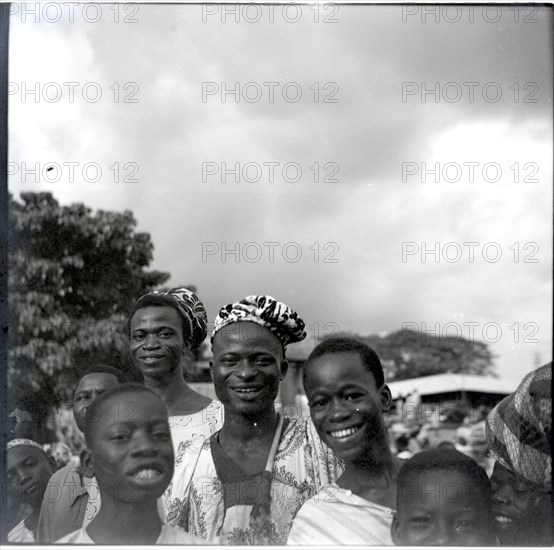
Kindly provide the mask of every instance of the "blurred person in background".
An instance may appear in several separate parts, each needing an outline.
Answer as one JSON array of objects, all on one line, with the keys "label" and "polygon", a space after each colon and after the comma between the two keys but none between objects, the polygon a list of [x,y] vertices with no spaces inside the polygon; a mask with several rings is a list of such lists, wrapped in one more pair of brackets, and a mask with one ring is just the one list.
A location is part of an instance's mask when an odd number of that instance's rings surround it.
[{"label": "blurred person in background", "polygon": [[207,335],[207,316],[204,306],[196,294],[185,288],[181,287],[163,291],[154,291],[144,295],[137,300],[129,314],[129,346],[132,362],[142,375],[145,386],[155,392],[162,400],[167,409],[175,457],[175,466],[173,478],[163,497],[166,509],[175,500],[180,501],[187,490],[190,479],[188,452],[191,445],[202,442],[223,425],[223,408],[219,402],[195,391],[185,381],[183,368],[189,354],[203,343]]},{"label": "blurred person in background", "polygon": [[484,468],[490,478],[492,474],[493,468],[495,462],[489,451],[486,438],[485,420],[481,420],[469,428],[467,436],[467,441],[465,445],[461,445],[460,443],[455,444],[455,448],[459,451],[474,459],[480,466]]},{"label": "blurred person in background", "polygon": [[424,423],[421,427],[415,439],[419,444],[421,450],[424,450],[436,448],[441,441],[440,432],[439,434],[440,426],[436,423]]},{"label": "blurred person in background", "polygon": [[[100,504],[100,497],[96,480],[85,476],[80,465],[79,457],[73,457],[70,461],[53,475],[48,485],[40,513],[38,525],[37,541],[41,543],[52,543],[88,523],[98,511]],[[86,411],[93,401],[104,392],[117,385],[127,381],[126,373],[107,365],[98,364],[87,369],[78,382],[73,397],[73,415],[78,429],[84,432]]]},{"label": "blurred person in background", "polygon": [[502,546],[552,546],[554,542],[553,534],[551,429],[552,425],[552,362],[526,375],[514,393],[503,399],[490,413],[486,421],[486,438],[492,454],[496,460],[491,479],[493,491],[493,524],[497,539]]},{"label": "blurred person in background", "polygon": [[[6,472],[9,511],[16,516],[7,523],[13,525],[7,536],[9,543],[32,543],[36,541],[36,535],[38,520],[42,502],[48,482],[56,469],[54,460],[47,455],[41,445],[30,439],[14,439],[7,444]],[[20,520],[16,525],[16,520]]]},{"label": "blurred person in background", "polygon": [[58,470],[67,465],[71,460],[73,456],[70,449],[68,445],[62,442],[54,442],[43,445],[43,448],[49,457],[50,456],[55,462]]},{"label": "blurred person in background", "polygon": [[408,435],[402,434],[396,438],[396,453],[398,458],[403,459],[408,459],[412,457],[413,453],[409,449],[409,445],[410,441]]}]

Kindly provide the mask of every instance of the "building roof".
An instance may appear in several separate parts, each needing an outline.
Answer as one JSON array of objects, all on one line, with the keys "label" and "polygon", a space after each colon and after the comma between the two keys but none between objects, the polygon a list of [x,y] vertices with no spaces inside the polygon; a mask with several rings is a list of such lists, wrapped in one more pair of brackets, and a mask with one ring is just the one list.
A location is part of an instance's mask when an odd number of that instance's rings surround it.
[{"label": "building roof", "polygon": [[497,378],[473,375],[457,374],[451,374],[447,373],[410,379],[394,382],[388,384],[394,399],[406,396],[416,390],[421,396],[463,391],[507,395],[515,391],[520,381],[503,378]]}]

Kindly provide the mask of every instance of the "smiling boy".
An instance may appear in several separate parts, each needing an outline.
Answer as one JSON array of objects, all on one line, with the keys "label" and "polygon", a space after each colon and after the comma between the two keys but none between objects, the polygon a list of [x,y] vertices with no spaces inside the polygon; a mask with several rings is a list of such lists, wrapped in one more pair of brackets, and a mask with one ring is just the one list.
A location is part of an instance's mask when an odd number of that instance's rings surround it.
[{"label": "smiling boy", "polygon": [[174,455],[166,410],[160,398],[153,392],[138,384],[123,384],[104,393],[94,401],[88,409],[85,431],[87,446],[81,453],[81,464],[86,475],[96,477],[101,492],[102,506],[90,524],[59,540],[58,543],[83,544],[189,544],[201,542],[185,532],[162,523],[158,513],[157,501],[170,483],[174,467]]},{"label": "smiling boy", "polygon": [[294,520],[287,545],[320,545],[341,544],[392,545],[390,533],[396,490],[396,476],[401,462],[392,456],[387,440],[383,414],[391,406],[391,393],[385,382],[381,363],[376,353],[364,343],[350,338],[331,338],[322,342],[312,351],[303,368],[303,379],[312,419],[319,436],[345,464],[344,472],[337,481],[326,486],[300,509]]},{"label": "smiling boy", "polygon": [[[97,484],[94,477],[89,478],[83,472],[78,457],[74,457],[68,464],[54,473],[50,480],[43,500],[38,523],[37,540],[41,543],[52,543],[88,523],[97,512],[101,504]],[[73,414],[75,422],[81,433],[85,428],[85,413],[93,401],[106,391],[128,380],[124,372],[108,365],[96,364],[87,369],[78,381],[73,398]]]}]

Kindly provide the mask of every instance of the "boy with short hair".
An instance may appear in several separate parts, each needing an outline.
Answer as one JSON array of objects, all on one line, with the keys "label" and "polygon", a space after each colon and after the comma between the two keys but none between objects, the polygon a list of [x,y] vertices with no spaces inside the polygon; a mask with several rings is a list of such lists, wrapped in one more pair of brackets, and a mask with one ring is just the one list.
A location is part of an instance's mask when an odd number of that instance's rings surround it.
[{"label": "boy with short hair", "polygon": [[[52,543],[88,523],[97,512],[100,506],[100,500],[96,480],[83,474],[78,457],[73,457],[67,465],[59,469],[51,478],[45,493],[38,523],[37,541],[41,543]],[[99,395],[117,385],[129,381],[128,376],[120,370],[108,365],[96,364],[86,370],[79,380],[74,392],[73,405],[73,413],[76,424],[80,431],[84,431],[86,409]]]},{"label": "boy with short hair", "polygon": [[391,532],[394,543],[399,545],[479,546],[494,545],[494,539],[490,527],[492,501],[491,497],[491,485],[485,471],[471,458],[455,450],[443,447],[418,453],[404,464],[399,473],[397,483],[397,511],[393,520]]},{"label": "boy with short hair", "polygon": [[162,401],[155,393],[143,386],[131,383],[117,386],[99,396],[88,408],[85,425],[85,435],[87,446],[81,453],[81,465],[87,477],[95,476],[100,490],[102,506],[90,524],[60,539],[58,543],[81,544],[195,544],[204,542],[179,529],[162,523],[158,513],[157,501],[170,483],[174,469],[174,454],[166,409]]}]

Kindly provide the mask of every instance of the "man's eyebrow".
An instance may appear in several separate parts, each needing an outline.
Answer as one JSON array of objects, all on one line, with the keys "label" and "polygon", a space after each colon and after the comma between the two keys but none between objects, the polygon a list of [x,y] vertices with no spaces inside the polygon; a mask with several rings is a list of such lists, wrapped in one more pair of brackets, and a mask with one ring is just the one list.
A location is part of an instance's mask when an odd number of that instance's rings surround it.
[{"label": "man's eyebrow", "polygon": [[[175,330],[176,329],[172,326],[168,325],[158,325],[160,326],[155,326],[150,330],[157,331],[164,329],[173,330]],[[140,326],[138,327],[131,327],[133,332],[136,331],[148,331],[148,327],[144,327]]]}]

